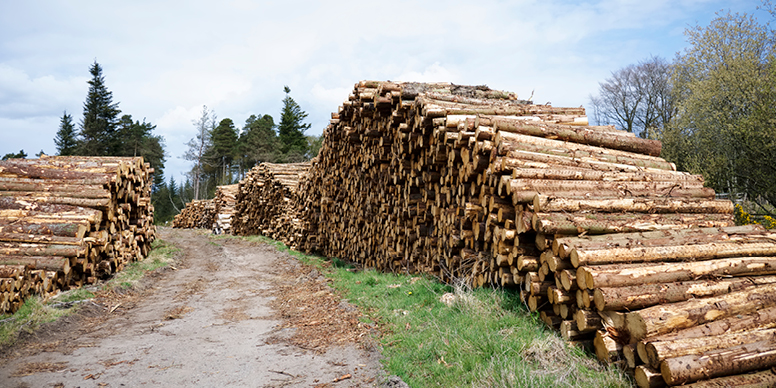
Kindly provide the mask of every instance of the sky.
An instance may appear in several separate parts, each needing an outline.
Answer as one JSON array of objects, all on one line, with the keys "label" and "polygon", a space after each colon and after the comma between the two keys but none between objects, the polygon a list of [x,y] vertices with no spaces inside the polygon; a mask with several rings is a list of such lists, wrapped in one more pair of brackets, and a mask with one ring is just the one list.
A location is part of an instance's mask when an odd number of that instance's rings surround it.
[{"label": "sky", "polygon": [[194,123],[206,106],[220,119],[229,118],[241,129],[249,116],[269,114],[279,121],[285,84],[291,88],[291,96],[308,115],[309,134],[319,135],[359,80],[443,82],[466,85],[487,85],[494,89],[515,92],[522,98],[561,107],[587,106],[598,85],[618,69],[653,56],[671,59],[686,46],[684,31],[692,26],[706,26],[720,11],[753,14],[764,24],[771,16],[756,9],[761,0],[610,0],[578,2],[550,0],[404,1],[271,1],[225,0],[218,2],[195,0],[180,1],[138,0],[120,2],[0,0],[0,155],[24,150],[31,157],[41,151],[55,155],[54,138],[64,111],[72,115],[77,127],[81,121],[90,78],[89,67],[96,61],[102,66],[105,83],[122,113],[156,125],[155,134],[164,136],[167,156],[164,175],[182,181],[192,164],[182,158],[188,141],[195,136]]}]

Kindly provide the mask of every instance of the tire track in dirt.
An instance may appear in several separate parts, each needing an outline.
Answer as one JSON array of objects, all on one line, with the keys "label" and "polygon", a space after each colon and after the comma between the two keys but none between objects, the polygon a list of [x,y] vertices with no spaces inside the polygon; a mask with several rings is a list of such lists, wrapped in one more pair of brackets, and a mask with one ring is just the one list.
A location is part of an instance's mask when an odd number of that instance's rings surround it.
[{"label": "tire track in dirt", "polygon": [[[150,276],[138,295],[124,302],[110,314],[108,307],[91,309],[92,317],[73,318],[61,326],[64,331],[53,329],[8,354],[0,367],[0,387],[127,387],[150,386],[179,387],[373,387],[380,381],[379,355],[351,341],[311,350],[298,346],[300,332],[309,337],[328,335],[297,329],[272,308],[274,299],[296,290],[331,290],[321,278],[311,279],[297,274],[308,270],[287,254],[279,253],[273,246],[236,239],[212,239],[202,231],[160,228],[161,238],[183,249],[180,263],[156,276]],[[326,320],[337,321],[342,317],[353,323],[352,309],[343,308],[341,313],[328,308]],[[348,333],[341,338],[362,338],[362,333]],[[316,291],[320,294],[332,299],[332,291]],[[354,325],[352,330],[363,330],[360,325]]]}]

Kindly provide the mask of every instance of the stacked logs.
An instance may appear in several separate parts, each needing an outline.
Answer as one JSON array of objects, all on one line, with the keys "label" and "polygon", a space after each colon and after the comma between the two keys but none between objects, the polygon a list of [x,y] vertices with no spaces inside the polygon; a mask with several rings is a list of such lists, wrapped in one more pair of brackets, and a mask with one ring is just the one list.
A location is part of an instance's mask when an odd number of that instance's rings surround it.
[{"label": "stacked logs", "polygon": [[596,332],[595,347],[598,358],[608,362],[621,358],[632,368],[636,367],[636,379],[640,386],[679,385],[698,380],[772,367],[767,354],[773,350],[772,329],[776,324],[772,311],[776,309],[772,293],[776,286],[776,234],[757,227],[745,227],[705,228],[617,235],[605,241],[601,238],[562,238],[556,240],[560,256],[567,256],[576,268],[577,292],[591,306],[580,307],[576,321],[579,326],[582,315],[600,317],[607,330]]},{"label": "stacked logs", "polygon": [[230,185],[218,186],[216,192],[214,199],[215,207],[215,222],[218,228],[222,230],[224,233],[231,234],[231,224],[232,216],[235,210],[235,206],[237,202],[237,194],[239,190],[239,185],[237,184]]},{"label": "stacked logs", "polygon": [[13,159],[0,162],[0,312],[13,312],[20,307],[26,297],[32,294],[47,294],[93,282],[119,271],[128,263],[145,257],[155,236],[150,180],[153,170],[140,158],[100,157],[49,157],[44,155],[39,159]]},{"label": "stacked logs", "polygon": [[310,168],[310,162],[284,164],[262,163],[252,168],[240,182],[237,197],[237,203],[232,221],[233,235],[263,235],[280,241],[294,249],[298,248],[298,244],[304,234],[297,210],[297,193],[300,180]]},{"label": "stacked logs", "polygon": [[[670,325],[657,326],[680,319],[662,312],[674,303],[699,303],[701,307],[678,305],[674,314],[690,309],[710,319],[721,318],[720,327],[745,327],[725,320],[749,310],[743,307],[715,308],[709,306],[739,306],[745,294],[758,301],[757,308],[770,306],[763,287],[770,287],[772,238],[767,232],[751,228],[733,228],[732,202],[716,200],[700,176],[675,171],[675,167],[659,157],[661,144],[607,127],[587,126],[583,108],[555,108],[518,100],[514,94],[481,87],[361,81],[324,131],[325,141],[306,179],[301,182],[299,208],[303,230],[307,230],[301,248],[355,261],[383,270],[431,273],[446,282],[464,281],[473,286],[520,287],[529,308],[568,340],[595,349],[599,359],[636,369],[637,376],[649,374],[646,385],[679,384],[697,379],[770,367],[768,363],[750,363],[748,370],[738,363],[724,371],[711,372],[707,364],[681,378],[665,372],[668,356],[649,358],[649,344],[668,341],[665,336],[681,328],[703,332],[710,323],[692,317]],[[759,315],[739,318],[767,326],[776,321],[759,310]],[[624,278],[636,272],[630,283],[601,283],[603,279]],[[748,360],[751,354],[739,349],[730,352]]]},{"label": "stacked logs", "polygon": [[209,229],[214,227],[216,216],[216,204],[213,198],[206,200],[193,200],[185,205],[181,212],[174,217],[172,225],[173,228],[182,228],[186,229],[191,228],[200,228]]}]

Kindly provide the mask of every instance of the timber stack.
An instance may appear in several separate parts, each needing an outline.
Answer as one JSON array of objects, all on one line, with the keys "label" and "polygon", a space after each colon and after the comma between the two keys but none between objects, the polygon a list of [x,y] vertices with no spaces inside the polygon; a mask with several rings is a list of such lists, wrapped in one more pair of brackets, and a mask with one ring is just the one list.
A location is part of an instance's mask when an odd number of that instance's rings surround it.
[{"label": "timber stack", "polygon": [[295,250],[304,234],[297,209],[297,195],[300,179],[306,174],[310,167],[310,162],[281,164],[262,163],[252,168],[240,182],[237,197],[237,203],[232,221],[233,235],[263,235],[281,241]]},{"label": "timber stack", "polygon": [[216,218],[216,204],[213,198],[206,200],[193,200],[185,205],[181,212],[174,217],[172,227],[185,229],[194,228],[200,228],[209,229],[213,228]]},{"label": "timber stack", "polygon": [[239,185],[237,184],[230,185],[218,186],[216,192],[214,199],[215,207],[215,223],[224,233],[231,234],[231,220],[235,210],[235,206],[237,202],[237,194],[239,190]]},{"label": "timber stack", "polygon": [[16,311],[30,294],[49,294],[90,283],[119,271],[128,263],[146,257],[155,238],[155,227],[153,223],[153,207],[150,202],[152,169],[142,158],[104,157],[51,157],[43,155],[40,159],[12,159],[0,162],[0,313]]},{"label": "timber stack", "polygon": [[[300,185],[298,209],[304,231],[301,248],[357,262],[381,270],[431,274],[446,282],[464,281],[472,286],[519,287],[529,308],[570,342],[594,349],[599,360],[629,368],[642,386],[674,385],[770,368],[776,364],[767,354],[776,340],[759,331],[776,327],[776,304],[771,293],[776,243],[772,234],[759,228],[734,226],[732,202],[717,199],[700,176],[676,171],[675,166],[660,158],[661,143],[612,128],[588,125],[583,108],[560,108],[518,100],[516,94],[469,86],[361,81],[330,121],[320,153]],[[714,340],[715,348],[669,341],[701,341],[697,338],[726,331],[745,334]],[[694,349],[690,355],[671,353],[666,348]]]}]

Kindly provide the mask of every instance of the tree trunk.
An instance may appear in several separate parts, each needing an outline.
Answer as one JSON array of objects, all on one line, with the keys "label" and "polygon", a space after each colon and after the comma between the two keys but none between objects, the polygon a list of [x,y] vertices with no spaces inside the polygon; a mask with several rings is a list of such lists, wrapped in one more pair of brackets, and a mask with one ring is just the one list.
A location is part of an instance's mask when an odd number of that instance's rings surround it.
[{"label": "tree trunk", "polygon": [[759,309],[776,305],[776,284],[766,284],[719,296],[685,301],[676,303],[660,305],[628,313],[626,317],[627,327],[632,337],[632,341],[637,341],[645,338],[695,326],[736,315],[750,313]]},{"label": "tree trunk", "polygon": [[722,377],[706,380],[682,386],[686,388],[753,388],[772,387],[776,386],[776,372],[772,368],[754,373],[747,373],[736,375]]},{"label": "tree trunk", "polygon": [[621,233],[610,235],[597,235],[578,237],[562,237],[554,239],[552,248],[554,253],[567,259],[573,249],[580,248],[591,250],[598,249],[605,249],[615,247],[647,247],[680,245],[688,243],[697,244],[718,241],[735,241],[743,239],[776,239],[776,233],[769,232],[759,225],[746,225],[718,228],[699,228],[628,233]]},{"label": "tree trunk", "polygon": [[[731,258],[681,263],[651,263],[617,264],[594,266],[582,266],[577,269],[577,277],[580,287],[584,284],[585,288],[589,289],[609,287],[617,287],[636,286],[644,284],[657,284],[678,282],[696,279],[731,276],[771,275],[776,274],[776,257],[748,257],[744,258]],[[585,281],[580,282],[581,277]]]},{"label": "tree trunk", "polygon": [[660,369],[664,379],[670,385],[678,385],[710,378],[744,373],[755,370],[768,368],[776,366],[776,339],[770,339],[753,343],[691,355],[668,359],[661,362]]},{"label": "tree trunk", "polygon": [[496,131],[515,133],[564,141],[603,147],[641,154],[655,156],[660,156],[661,145],[659,141],[622,136],[616,132],[608,132],[586,127],[576,127],[572,126],[522,120],[505,117],[491,117],[491,124]]},{"label": "tree trunk", "polygon": [[732,226],[734,223],[732,215],[722,214],[641,214],[637,216],[632,214],[622,214],[600,213],[595,214],[575,213],[568,214],[560,213],[534,213],[532,223],[533,229],[540,233],[551,234],[602,234],[636,232],[658,230],[683,229],[698,227],[719,227]]},{"label": "tree trunk", "polygon": [[673,303],[695,298],[701,298],[726,294],[733,291],[737,291],[758,285],[776,283],[776,276],[764,276],[762,277],[746,277],[715,280],[677,282],[673,283],[648,283],[625,287],[615,287],[597,288],[594,292],[595,307],[599,310],[636,310],[660,304]]},{"label": "tree trunk", "polygon": [[744,240],[731,242],[714,242],[703,244],[654,247],[631,247],[623,248],[617,247],[606,249],[587,250],[580,248],[574,249],[570,255],[571,262],[577,267],[584,265],[594,265],[620,263],[648,262],[695,261],[732,257],[763,256],[776,256],[776,243],[760,240],[748,241]]},{"label": "tree trunk", "polygon": [[619,212],[644,213],[717,213],[732,214],[734,210],[732,202],[728,200],[709,200],[701,198],[636,198],[632,197],[604,198],[597,196],[593,199],[583,198],[572,198],[565,196],[536,195],[533,200],[534,212],[567,212],[571,213],[584,212],[606,212],[610,213]]},{"label": "tree trunk", "polygon": [[506,155],[510,152],[515,150],[541,153],[578,159],[589,159],[603,162],[625,164],[647,168],[672,171],[676,168],[664,159],[657,157],[610,149],[582,144],[505,132],[497,132],[494,142],[497,147],[499,155]]},{"label": "tree trunk", "polygon": [[678,339],[671,341],[655,341],[649,342],[646,346],[646,350],[649,364],[654,368],[658,368],[663,360],[688,355],[695,355],[704,353],[710,351],[733,347],[768,340],[776,337],[776,328],[747,331],[738,333],[728,333],[716,336],[708,336],[682,339]]},{"label": "tree trunk", "polygon": [[649,356],[647,346],[649,342],[672,341],[685,338],[693,338],[722,335],[728,333],[737,333],[754,330],[758,330],[772,328],[776,327],[776,307],[769,307],[747,314],[743,314],[730,317],[670,333],[648,338],[647,340],[638,342],[638,352],[640,357],[644,360],[648,360]]}]

